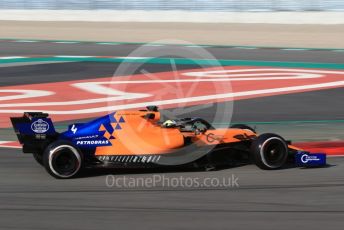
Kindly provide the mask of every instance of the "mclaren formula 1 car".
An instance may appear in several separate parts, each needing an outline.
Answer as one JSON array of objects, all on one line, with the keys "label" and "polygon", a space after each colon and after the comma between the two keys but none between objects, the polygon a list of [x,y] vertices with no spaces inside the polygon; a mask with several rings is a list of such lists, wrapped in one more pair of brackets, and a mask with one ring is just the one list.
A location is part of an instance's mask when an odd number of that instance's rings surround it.
[{"label": "mclaren formula 1 car", "polygon": [[258,135],[254,129],[245,125],[234,125],[228,128],[217,129],[201,118],[186,118],[173,120],[161,121],[160,114],[156,106],[148,106],[145,110],[117,111],[86,123],[76,123],[69,126],[67,131],[60,133],[56,131],[48,114],[37,112],[27,112],[21,117],[12,117],[11,120],[19,141],[22,145],[23,153],[32,153],[36,161],[45,167],[48,173],[57,178],[70,178],[76,176],[85,168],[115,168],[126,167],[136,168],[145,167],[186,166],[204,167],[231,164],[236,159],[252,162],[262,169],[278,169],[284,166],[290,156],[293,156],[302,150],[294,146],[279,135],[268,133]]}]

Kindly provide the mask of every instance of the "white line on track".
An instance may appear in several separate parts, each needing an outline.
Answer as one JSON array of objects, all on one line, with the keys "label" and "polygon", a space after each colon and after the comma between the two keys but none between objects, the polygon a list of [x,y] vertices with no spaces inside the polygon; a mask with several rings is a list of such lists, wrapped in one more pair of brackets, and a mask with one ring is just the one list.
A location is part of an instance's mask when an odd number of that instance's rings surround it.
[{"label": "white line on track", "polygon": [[[29,40],[13,40],[8,42],[29,43],[33,43],[42,42],[46,43],[67,44],[91,43],[99,45],[139,45],[141,44],[135,44],[115,42],[98,42],[78,41],[59,41]],[[229,47],[224,46],[224,48],[246,49],[248,50],[261,49],[273,49],[287,51],[311,51],[315,49],[317,48],[288,48],[268,47],[256,47],[236,46],[238,47],[228,46]],[[190,48],[206,48],[217,47],[217,45],[181,45],[183,44],[179,45],[182,46]],[[158,46],[175,45],[173,44],[143,44],[141,45],[151,46]],[[327,51],[338,52],[344,52],[344,50],[332,48],[333,49],[328,48],[330,49],[323,49]]]},{"label": "white line on track", "polygon": [[[344,86],[344,81],[335,81],[337,82],[332,82],[317,84],[297,86],[257,90],[248,91],[232,93],[217,94],[211,95],[200,96],[181,98],[164,100],[156,101],[144,101],[146,102],[128,104],[111,106],[100,107],[85,109],[69,111],[65,111],[43,110],[42,112],[59,115],[72,114],[85,114],[101,112],[109,111],[113,111],[125,109],[130,109],[144,107],[148,104],[163,105],[168,105],[181,103],[185,103],[205,101],[229,98],[229,99],[233,98],[249,96],[260,96],[267,95],[275,93],[290,93],[294,92],[310,90],[327,88],[338,87]],[[26,112],[23,110],[3,109],[5,110],[0,110],[0,113],[21,113]],[[111,83],[116,83],[115,81]]]},{"label": "white line on track", "polygon": [[230,48],[239,49],[244,49],[251,50],[260,49],[257,47],[243,47],[237,46],[239,47],[232,47]]},{"label": "white line on track", "polygon": [[54,94],[54,92],[47,91],[41,90],[36,90],[18,89],[0,89],[0,93],[16,93],[16,95],[12,95],[4,96],[0,97],[0,101],[13,100],[21,99],[32,98],[42,97],[49,96]]},{"label": "white line on track", "polygon": [[[103,102],[111,102],[123,100],[129,100],[146,98],[152,96],[151,94],[135,93],[130,93],[119,91],[114,89],[108,88],[102,86],[96,82],[92,83],[86,84],[80,84],[80,87],[76,84],[74,86],[85,89],[96,94],[101,90],[102,94],[109,95],[108,97],[102,98],[90,99],[70,101],[41,102],[23,103],[1,104],[0,103],[0,107],[19,107],[23,106],[27,107],[44,106],[59,106],[78,105],[91,104]],[[16,95],[10,97],[20,98]],[[111,95],[117,95],[115,96],[110,96]]]},{"label": "white line on track", "polygon": [[213,46],[205,45],[183,45],[183,47],[192,48],[208,48]]},{"label": "white line on track", "polygon": [[17,142],[13,141],[0,141],[0,148],[9,148],[18,149],[23,148],[19,145],[10,145]]},{"label": "white line on track", "polygon": [[13,42],[22,43],[33,43],[40,42],[42,41],[30,40],[16,40]]},{"label": "white line on track", "polygon": [[94,44],[101,45],[120,45],[122,44],[118,43],[113,42],[115,43],[109,42],[98,42]]},{"label": "white line on track", "polygon": [[130,59],[134,60],[139,59],[148,59],[151,57],[133,57],[127,56],[129,57],[114,57],[112,58],[123,59]]},{"label": "white line on track", "polygon": [[163,44],[145,44],[142,46],[148,46],[157,47],[166,46]]},{"label": "white line on track", "polygon": [[284,48],[280,50],[287,51],[308,51],[312,49],[302,48]]},{"label": "white line on track", "polygon": [[76,44],[80,42],[68,41],[55,41],[57,42],[53,42],[51,43],[62,44]]},{"label": "white line on track", "polygon": [[[160,80],[137,80],[123,81],[101,82],[90,82],[74,83],[72,86],[94,93],[92,94],[108,95],[108,97],[102,98],[71,101],[40,102],[22,103],[0,104],[0,107],[4,108],[9,107],[11,108],[25,106],[25,107],[44,106],[51,106],[72,105],[91,104],[106,101],[108,102],[121,100],[146,98],[152,95],[148,94],[127,93],[105,87],[102,85],[115,84],[142,84],[165,83],[197,82],[217,82],[238,81],[261,80],[301,79],[316,78],[320,78],[324,75],[312,73],[312,72],[329,73],[330,71],[303,70],[289,69],[258,69],[262,71],[284,71],[289,73],[254,73],[234,74],[233,73],[251,72],[257,69],[252,69],[248,70],[226,70],[225,72],[221,71],[196,72],[184,73],[183,75],[195,77],[203,77],[201,78],[182,79]],[[212,73],[224,73],[228,75],[213,75],[217,78],[212,77]],[[333,72],[336,73],[344,74],[344,72]],[[196,75],[205,73],[208,75]],[[294,70],[302,73],[293,72]],[[40,94],[45,92],[36,92]],[[15,98],[19,96],[11,96]],[[3,100],[0,96],[0,100]],[[24,93],[19,91],[17,92]]]},{"label": "white line on track", "polygon": [[0,57],[1,60],[15,59],[23,58],[27,58],[23,56],[8,56],[6,57]]},{"label": "white line on track", "polygon": [[59,58],[94,58],[97,56],[73,56],[67,55],[69,56],[63,55],[59,55],[61,56],[54,56],[52,57]]},{"label": "white line on track", "polygon": [[58,61],[49,61],[33,62],[28,62],[24,61],[22,62],[16,62],[2,63],[0,64],[0,68],[13,67],[29,66],[40,65],[44,65],[51,64],[70,63],[74,61],[62,61],[64,62]]},{"label": "white line on track", "polygon": [[13,146],[14,143],[18,143],[15,141],[0,141],[0,147],[6,147],[4,146],[15,147],[20,147],[18,146]]}]

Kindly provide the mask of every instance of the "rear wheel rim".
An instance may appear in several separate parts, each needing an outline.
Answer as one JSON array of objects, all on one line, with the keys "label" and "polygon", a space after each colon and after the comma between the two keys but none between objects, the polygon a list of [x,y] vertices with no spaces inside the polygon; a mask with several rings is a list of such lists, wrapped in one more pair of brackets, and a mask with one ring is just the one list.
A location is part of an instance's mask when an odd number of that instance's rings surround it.
[{"label": "rear wheel rim", "polygon": [[81,158],[78,152],[74,147],[67,145],[61,145],[63,146],[59,146],[54,149],[50,151],[49,161],[49,165],[52,172],[56,175],[63,178],[66,178],[74,176],[79,170],[81,166]]}]

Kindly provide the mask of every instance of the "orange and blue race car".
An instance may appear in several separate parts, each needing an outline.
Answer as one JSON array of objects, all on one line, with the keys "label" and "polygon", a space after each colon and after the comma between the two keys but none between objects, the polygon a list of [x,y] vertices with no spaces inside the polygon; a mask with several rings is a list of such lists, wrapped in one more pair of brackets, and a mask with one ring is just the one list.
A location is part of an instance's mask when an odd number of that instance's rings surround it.
[{"label": "orange and blue race car", "polygon": [[277,134],[267,133],[258,135],[254,129],[245,125],[233,125],[228,128],[215,128],[208,122],[200,118],[189,118],[161,121],[161,114],[156,106],[148,106],[142,110],[131,110],[117,111],[86,123],[76,123],[69,126],[67,131],[59,133],[55,130],[53,123],[48,114],[39,112],[27,112],[21,117],[12,117],[11,120],[19,141],[22,145],[23,153],[32,153],[35,159],[39,164],[43,165],[49,174],[56,178],[70,178],[78,175],[84,168],[124,168],[171,167],[185,167],[190,166],[208,169],[230,165],[234,162],[252,162],[262,169],[278,169],[284,166],[289,159],[297,157],[297,161],[302,165],[320,166],[326,164],[326,157],[323,153],[313,155],[291,145],[290,141],[285,140]]}]

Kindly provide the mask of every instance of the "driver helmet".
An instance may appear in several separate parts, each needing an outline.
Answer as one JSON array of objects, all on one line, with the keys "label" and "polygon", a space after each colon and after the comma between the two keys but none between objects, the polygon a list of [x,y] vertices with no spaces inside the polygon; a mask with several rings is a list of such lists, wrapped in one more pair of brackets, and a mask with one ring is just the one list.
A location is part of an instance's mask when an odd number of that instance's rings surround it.
[{"label": "driver helmet", "polygon": [[176,121],[172,120],[167,120],[163,123],[163,127],[169,128],[174,127],[178,126],[177,125]]}]

